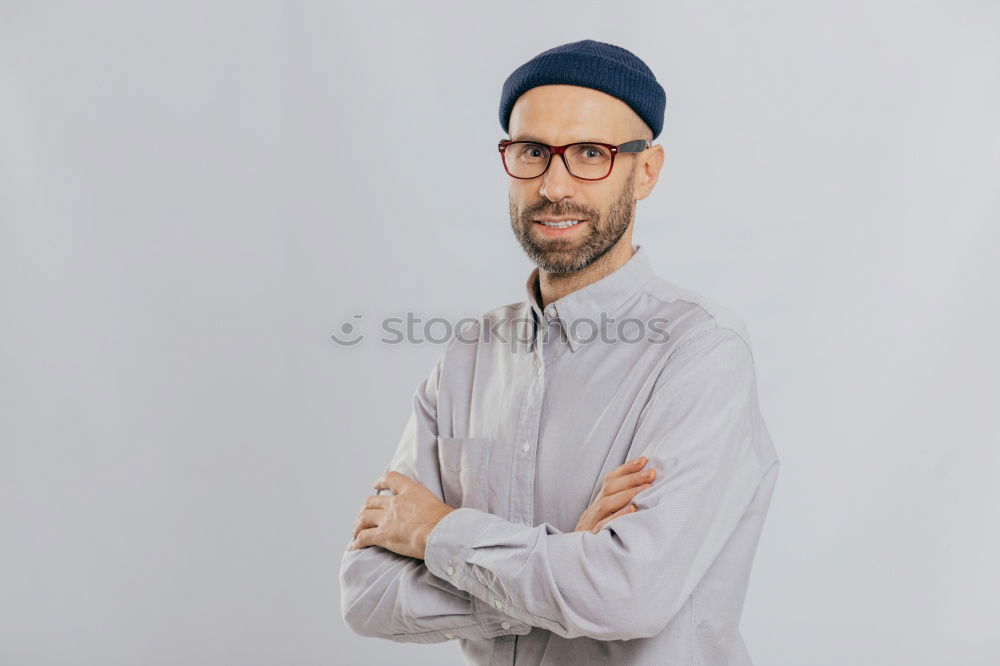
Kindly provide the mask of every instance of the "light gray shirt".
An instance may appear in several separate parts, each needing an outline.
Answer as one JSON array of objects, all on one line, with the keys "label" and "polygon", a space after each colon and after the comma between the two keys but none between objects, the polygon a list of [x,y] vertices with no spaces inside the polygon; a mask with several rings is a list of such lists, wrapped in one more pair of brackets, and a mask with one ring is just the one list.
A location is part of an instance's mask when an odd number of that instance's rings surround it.
[{"label": "light gray shirt", "polygon": [[[423,561],[374,546],[344,553],[340,574],[343,619],[356,633],[404,642],[459,641],[466,663],[536,665],[591,664],[737,666],[752,664],[738,627],[752,563],[780,465],[759,408],[753,355],[745,324],[733,311],[655,275],[647,249],[633,245],[634,255],[616,271],[541,308],[537,290],[538,268],[530,273],[525,301],[496,308],[458,331],[414,394],[410,418],[388,466],[420,482],[455,509],[430,532]],[[599,494],[606,475],[627,460],[645,455],[657,475],[651,486],[632,500],[638,510],[611,520],[599,533],[573,531],[583,512]]]}]

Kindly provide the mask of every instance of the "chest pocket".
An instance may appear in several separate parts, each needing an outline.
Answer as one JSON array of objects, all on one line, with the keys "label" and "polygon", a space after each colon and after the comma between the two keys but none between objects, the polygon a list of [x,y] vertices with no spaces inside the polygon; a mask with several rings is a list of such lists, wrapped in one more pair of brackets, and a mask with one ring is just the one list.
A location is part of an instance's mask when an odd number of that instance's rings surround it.
[{"label": "chest pocket", "polygon": [[437,437],[438,457],[440,465],[444,502],[454,508],[467,507],[488,511],[488,464],[495,440],[491,438],[469,437]]}]

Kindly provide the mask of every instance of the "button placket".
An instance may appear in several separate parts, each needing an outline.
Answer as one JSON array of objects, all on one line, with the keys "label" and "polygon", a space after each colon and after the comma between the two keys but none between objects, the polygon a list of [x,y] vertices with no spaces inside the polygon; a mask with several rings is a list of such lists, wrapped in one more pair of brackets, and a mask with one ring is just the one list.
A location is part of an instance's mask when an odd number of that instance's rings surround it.
[{"label": "button placket", "polygon": [[536,354],[531,360],[534,372],[528,372],[525,390],[527,394],[523,403],[516,431],[519,438],[522,455],[514,457],[511,473],[512,482],[510,501],[509,520],[531,526],[533,518],[533,489],[535,470],[535,457],[532,453],[532,446],[537,446],[541,403],[544,391],[545,367],[542,345],[536,345]]}]

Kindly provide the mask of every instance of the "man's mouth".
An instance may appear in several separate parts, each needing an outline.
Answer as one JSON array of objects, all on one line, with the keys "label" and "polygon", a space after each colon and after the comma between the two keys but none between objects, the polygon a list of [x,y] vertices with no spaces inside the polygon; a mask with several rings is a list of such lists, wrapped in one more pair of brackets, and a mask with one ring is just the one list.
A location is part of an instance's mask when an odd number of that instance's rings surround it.
[{"label": "man's mouth", "polygon": [[538,220],[534,220],[534,222],[545,226],[552,229],[565,229],[573,227],[585,221],[586,220],[581,219],[575,220],[552,221]]}]

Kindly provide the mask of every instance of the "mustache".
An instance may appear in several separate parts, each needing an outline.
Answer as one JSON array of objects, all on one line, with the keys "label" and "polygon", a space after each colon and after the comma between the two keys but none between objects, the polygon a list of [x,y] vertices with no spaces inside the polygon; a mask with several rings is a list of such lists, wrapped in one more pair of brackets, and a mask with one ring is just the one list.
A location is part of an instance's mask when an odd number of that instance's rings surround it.
[{"label": "mustache", "polygon": [[537,207],[525,210],[522,214],[523,219],[531,220],[539,216],[550,216],[557,217],[575,215],[579,215],[581,219],[594,219],[597,217],[592,211],[575,209],[546,209]]}]

